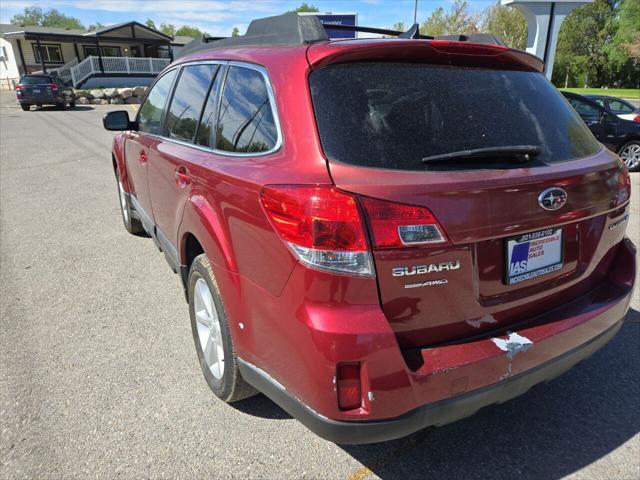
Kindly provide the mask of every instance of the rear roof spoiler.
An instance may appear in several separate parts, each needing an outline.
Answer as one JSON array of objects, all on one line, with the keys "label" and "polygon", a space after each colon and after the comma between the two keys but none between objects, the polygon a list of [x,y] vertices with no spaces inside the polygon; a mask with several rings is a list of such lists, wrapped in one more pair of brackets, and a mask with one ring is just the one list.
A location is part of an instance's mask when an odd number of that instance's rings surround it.
[{"label": "rear roof spoiler", "polygon": [[[182,49],[178,58],[191,54],[206,50],[244,46],[277,45],[306,45],[321,42],[325,42],[329,40],[325,27],[317,16],[311,15],[300,16],[294,13],[280,15],[253,20],[250,24],[245,35],[233,37],[211,37],[204,35],[200,38],[193,40]],[[410,29],[404,32],[400,31],[361,26],[339,25],[326,25],[328,29],[372,33],[395,37],[403,39],[452,40],[505,46],[499,38],[489,34],[473,34],[432,36],[420,34],[418,24],[414,24]]]}]

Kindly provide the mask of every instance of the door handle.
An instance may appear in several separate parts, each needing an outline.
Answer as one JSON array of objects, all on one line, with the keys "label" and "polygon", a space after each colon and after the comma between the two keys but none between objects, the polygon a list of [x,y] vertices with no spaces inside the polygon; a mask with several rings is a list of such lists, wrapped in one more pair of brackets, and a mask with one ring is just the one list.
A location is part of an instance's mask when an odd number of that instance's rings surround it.
[{"label": "door handle", "polygon": [[175,170],[175,174],[176,182],[179,187],[185,187],[191,183],[191,177],[187,170],[185,166],[180,166]]},{"label": "door handle", "polygon": [[139,161],[141,165],[145,165],[148,161],[148,157],[145,151],[143,150],[141,150],[139,156]]}]

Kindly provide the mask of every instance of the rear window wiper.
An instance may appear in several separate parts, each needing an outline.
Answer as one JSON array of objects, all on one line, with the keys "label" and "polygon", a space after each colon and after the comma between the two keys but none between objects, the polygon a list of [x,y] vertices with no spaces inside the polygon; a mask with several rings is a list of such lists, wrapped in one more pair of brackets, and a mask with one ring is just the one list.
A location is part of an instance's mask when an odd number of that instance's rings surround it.
[{"label": "rear window wiper", "polygon": [[507,158],[515,160],[520,163],[528,163],[536,156],[540,154],[542,150],[539,146],[529,145],[515,145],[511,146],[492,147],[465,150],[443,154],[435,155],[422,158],[422,163],[432,163],[460,159],[480,159],[484,160],[491,159],[503,159]]}]

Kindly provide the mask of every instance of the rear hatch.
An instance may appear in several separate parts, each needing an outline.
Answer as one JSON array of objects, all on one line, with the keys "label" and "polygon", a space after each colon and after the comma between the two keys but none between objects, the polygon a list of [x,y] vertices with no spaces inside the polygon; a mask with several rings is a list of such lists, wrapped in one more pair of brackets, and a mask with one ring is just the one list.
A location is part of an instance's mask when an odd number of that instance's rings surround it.
[{"label": "rear hatch", "polygon": [[[617,157],[598,144],[580,118],[541,73],[521,65],[509,69],[502,63],[479,66],[456,65],[452,56],[447,65],[400,61],[359,61],[323,65],[312,72],[309,81],[320,138],[333,181],[341,189],[358,195],[367,220],[373,248],[381,305],[402,347],[423,347],[508,328],[569,301],[593,287],[599,278],[594,268],[596,252],[605,252],[613,245],[601,245],[601,236],[608,216],[628,201],[628,190],[623,190],[627,176]],[[396,233],[402,237],[398,244],[379,242],[372,199],[385,200],[390,205],[408,206],[397,215],[413,215],[412,206],[422,219],[433,215],[433,229],[416,231],[409,219]]]},{"label": "rear hatch", "polygon": [[58,88],[56,84],[54,84],[50,76],[40,75],[31,75],[22,77],[19,82],[21,95],[22,99],[32,101],[50,101],[57,93]]}]

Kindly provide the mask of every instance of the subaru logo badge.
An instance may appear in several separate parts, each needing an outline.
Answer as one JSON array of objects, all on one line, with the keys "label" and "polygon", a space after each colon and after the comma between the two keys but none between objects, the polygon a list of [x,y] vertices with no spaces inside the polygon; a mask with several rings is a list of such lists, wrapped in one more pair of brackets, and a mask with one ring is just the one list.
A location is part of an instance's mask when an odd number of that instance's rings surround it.
[{"label": "subaru logo badge", "polygon": [[553,187],[545,190],[540,194],[538,198],[538,202],[541,207],[546,210],[551,211],[557,210],[564,206],[567,200],[567,195],[566,191],[561,188],[557,187]]}]

